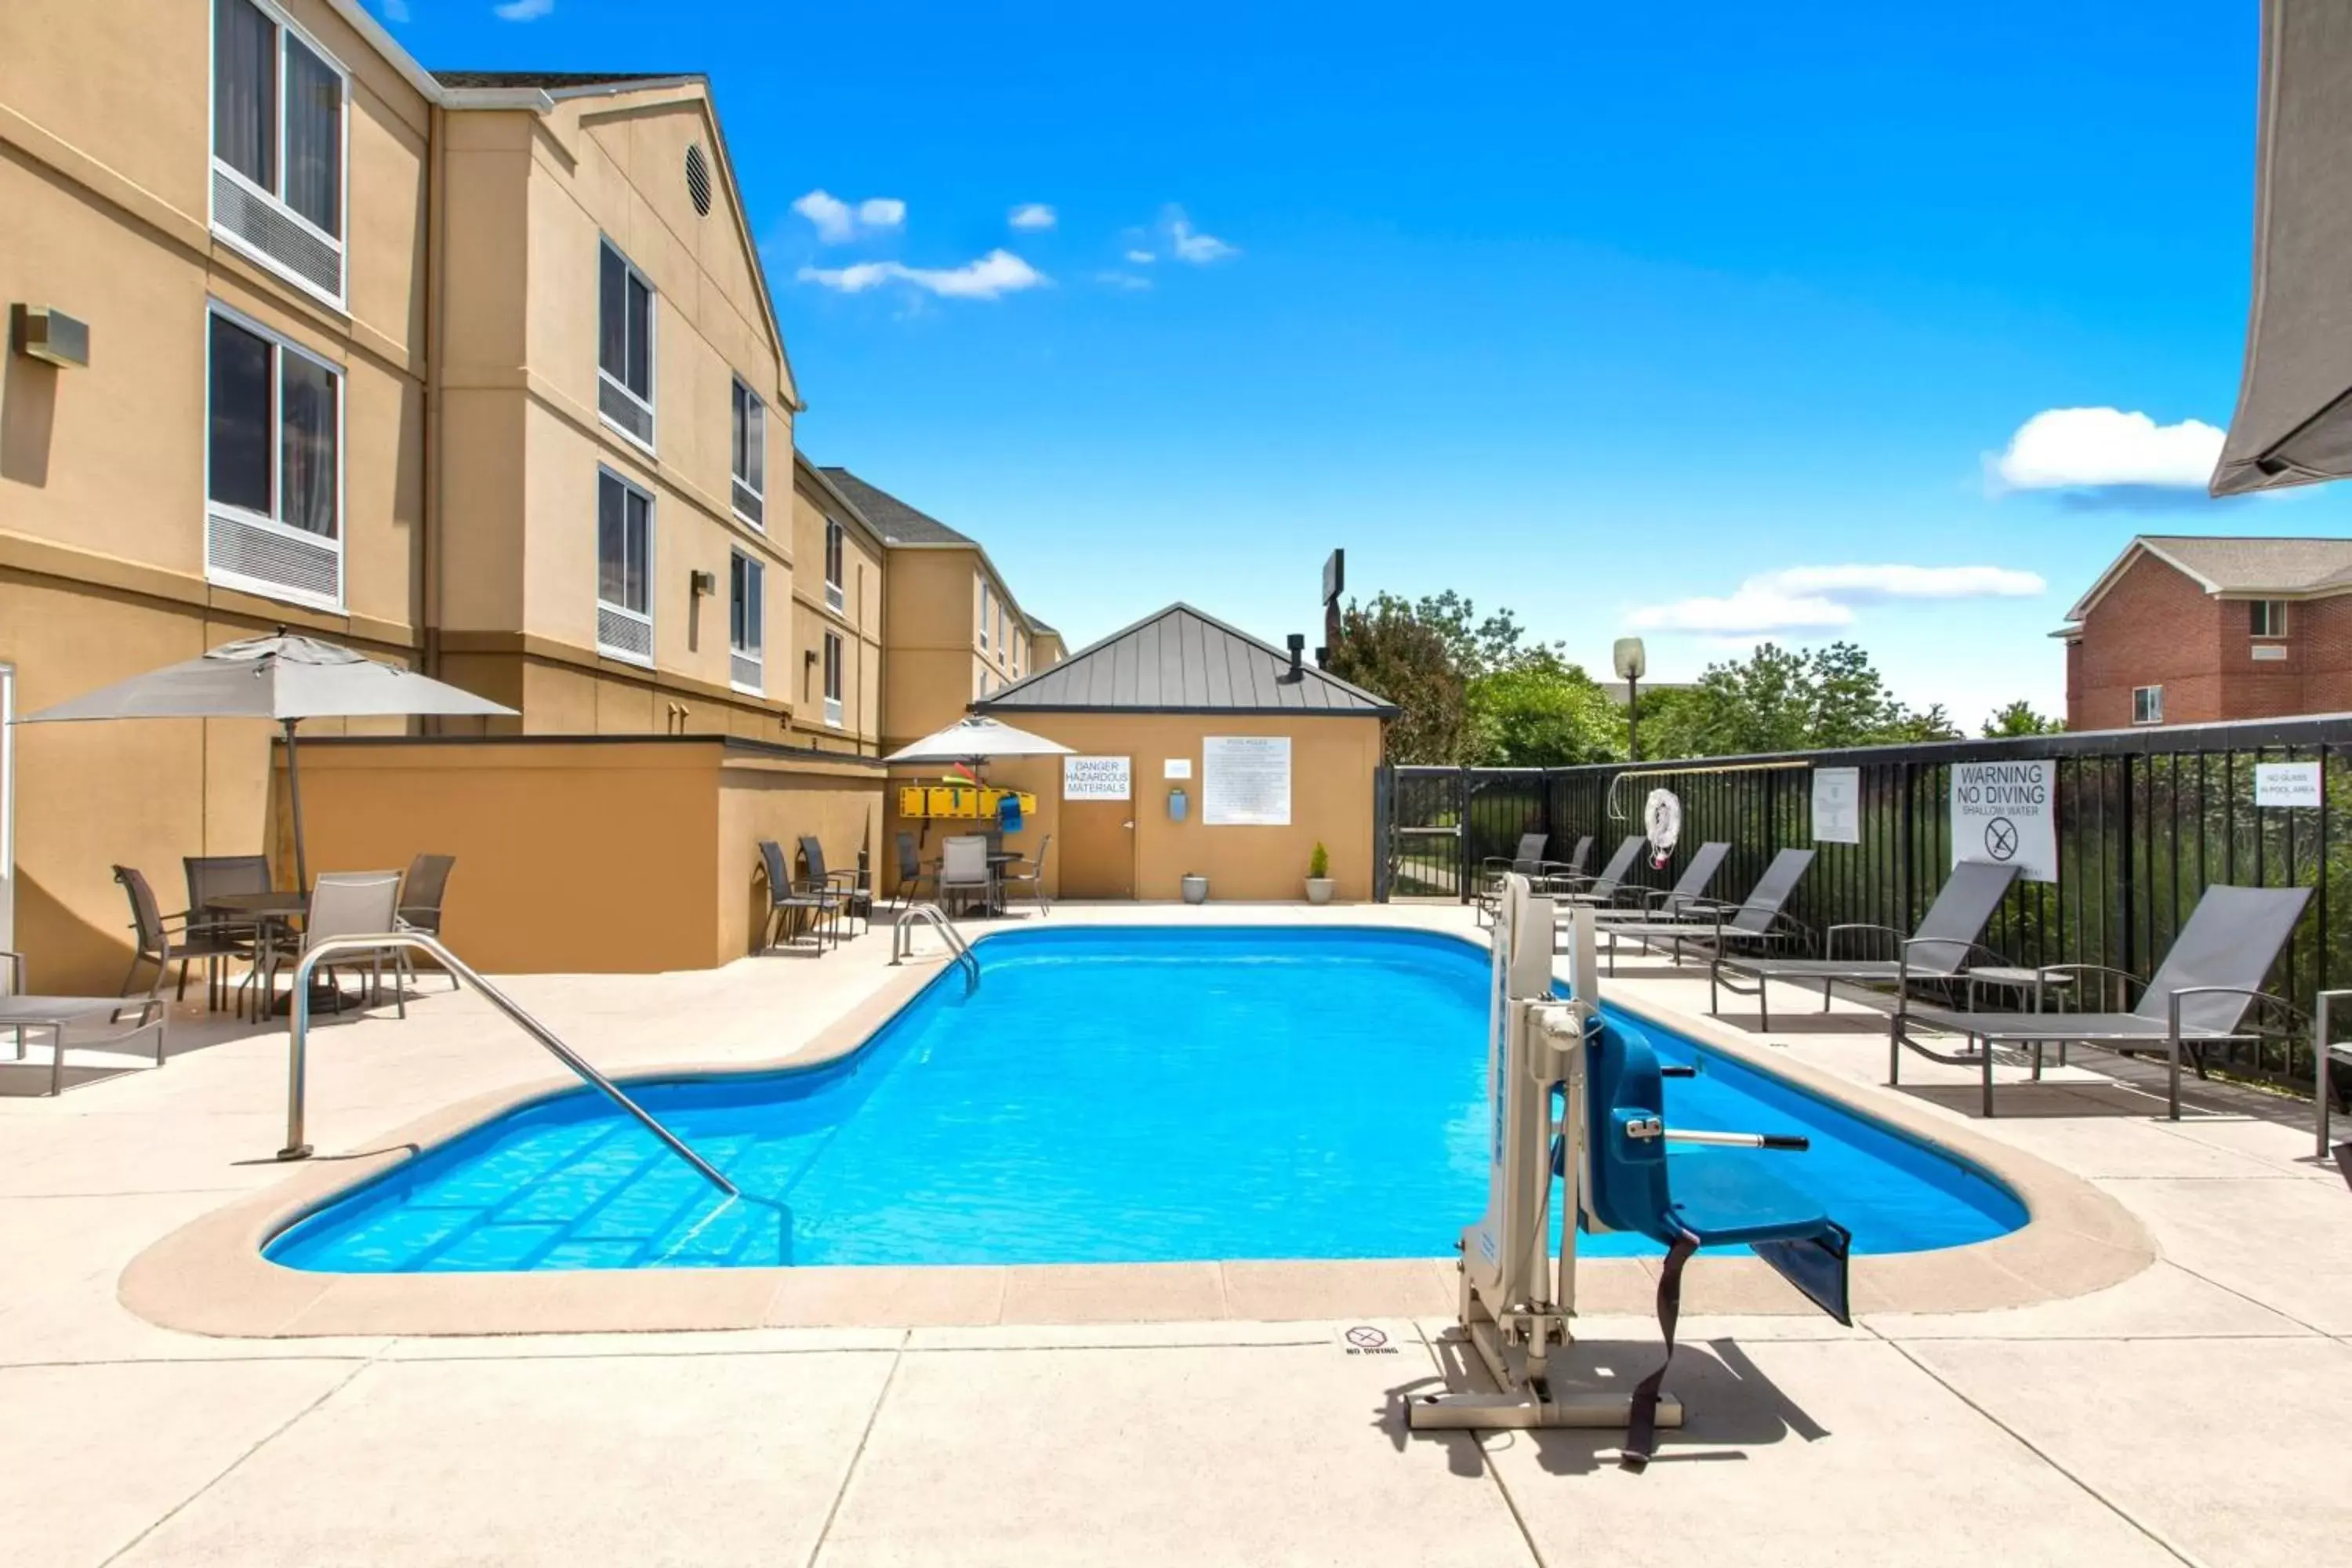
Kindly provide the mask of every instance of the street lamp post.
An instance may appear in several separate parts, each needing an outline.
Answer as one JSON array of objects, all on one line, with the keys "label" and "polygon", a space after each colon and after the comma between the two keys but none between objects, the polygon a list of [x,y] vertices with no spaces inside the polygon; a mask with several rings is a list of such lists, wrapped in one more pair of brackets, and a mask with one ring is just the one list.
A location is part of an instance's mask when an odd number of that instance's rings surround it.
[{"label": "street lamp post", "polygon": [[1638,685],[1646,669],[1644,644],[1639,637],[1616,639],[1613,647],[1613,662],[1616,673],[1628,684],[1629,760],[1638,761]]}]

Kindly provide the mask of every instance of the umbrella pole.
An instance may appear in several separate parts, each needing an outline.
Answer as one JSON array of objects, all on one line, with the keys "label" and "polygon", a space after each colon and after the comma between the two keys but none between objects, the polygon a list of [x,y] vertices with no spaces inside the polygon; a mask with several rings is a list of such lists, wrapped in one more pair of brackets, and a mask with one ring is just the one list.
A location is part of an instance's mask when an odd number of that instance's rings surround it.
[{"label": "umbrella pole", "polygon": [[296,728],[297,721],[289,718],[282,722],[288,756],[289,806],[292,822],[296,878],[295,892],[307,893],[309,886],[305,856],[303,816],[299,789]]}]

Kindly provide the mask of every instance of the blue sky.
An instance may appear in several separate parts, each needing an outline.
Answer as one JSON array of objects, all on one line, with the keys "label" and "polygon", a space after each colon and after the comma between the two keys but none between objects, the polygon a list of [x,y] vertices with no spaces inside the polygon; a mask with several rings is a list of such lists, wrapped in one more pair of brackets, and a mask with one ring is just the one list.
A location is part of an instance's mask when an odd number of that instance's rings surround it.
[{"label": "blue sky", "polygon": [[1273,6],[1201,0],[1180,8],[768,5],[708,0],[369,0],[418,58],[440,68],[700,70],[711,77],[808,407],[800,443],[982,540],[1026,607],[1083,642],[1180,596],[1271,638],[1316,628],[1318,563],[1344,544],[1354,591],[1461,589],[1603,668],[1613,637],[1643,632],[1654,677],[1680,678],[1758,639],[1861,641],[1908,701],[1943,701],[1967,724],[2012,695],[2060,706],[2062,614],[2134,532],[2344,532],[2350,503],[2334,492],[2212,504],[2194,483],[2233,406],[2248,289],[2257,6],[2205,0],[1987,0],[1954,8],[1820,0],[1805,5]]}]

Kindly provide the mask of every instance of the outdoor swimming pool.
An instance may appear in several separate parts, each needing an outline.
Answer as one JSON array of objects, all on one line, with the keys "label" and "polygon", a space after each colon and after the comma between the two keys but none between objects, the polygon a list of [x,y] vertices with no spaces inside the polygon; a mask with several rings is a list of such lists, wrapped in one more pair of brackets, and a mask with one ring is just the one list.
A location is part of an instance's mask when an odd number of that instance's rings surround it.
[{"label": "outdoor swimming pool", "polygon": [[[729,1202],[642,1129],[584,1089],[507,1114],[345,1195],[276,1237],[266,1256],[289,1268],[347,1272],[478,1271],[778,1265],[985,1264],[1441,1257],[1483,1207],[1487,955],[1483,948],[1445,935],[1366,928],[1098,927],[1013,931],[979,943],[985,981],[972,995],[951,966],[853,1055],[819,1068],[635,1083],[632,1094],[737,1183],[747,1197]],[[1821,1195],[1864,1254],[1961,1246],[2020,1227],[2027,1216],[2014,1196],[1978,1169],[1738,1062],[1641,1024],[1664,1059],[1699,1063],[1698,1076],[1667,1083],[1669,1119],[1678,1127],[1807,1132],[1807,1153],[1693,1150],[1674,1159],[1765,1161],[1779,1178]],[[1642,1238],[1607,1235],[1586,1244],[1593,1255],[1657,1251]]]}]

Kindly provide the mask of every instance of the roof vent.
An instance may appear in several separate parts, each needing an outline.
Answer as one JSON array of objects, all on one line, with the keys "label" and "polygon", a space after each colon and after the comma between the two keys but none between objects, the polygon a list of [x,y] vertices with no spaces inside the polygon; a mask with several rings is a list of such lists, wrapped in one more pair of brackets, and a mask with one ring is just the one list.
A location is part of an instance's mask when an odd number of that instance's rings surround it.
[{"label": "roof vent", "polygon": [[689,143],[685,155],[685,175],[690,197],[698,215],[707,217],[711,210],[712,190],[709,161],[699,143]]}]

